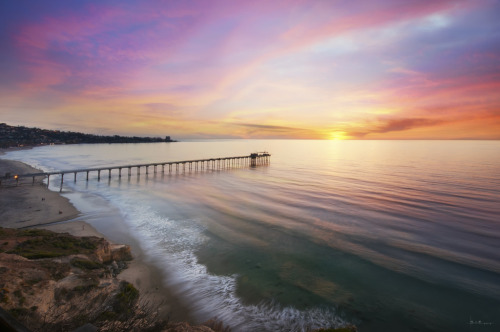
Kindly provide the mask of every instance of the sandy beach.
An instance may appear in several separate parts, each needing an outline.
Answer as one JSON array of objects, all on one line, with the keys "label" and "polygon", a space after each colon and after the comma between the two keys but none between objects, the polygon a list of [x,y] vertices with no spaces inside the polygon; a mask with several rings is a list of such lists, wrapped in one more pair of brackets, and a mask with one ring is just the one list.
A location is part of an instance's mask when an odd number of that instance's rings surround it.
[{"label": "sandy beach", "polygon": [[[0,186],[0,226],[11,228],[41,228],[57,232],[66,232],[76,236],[94,236],[106,238],[110,242],[112,242],[88,223],[76,218],[81,217],[80,212],[71,204],[69,200],[58,193],[49,190],[44,184],[41,179],[37,179],[34,184],[24,184],[17,186]],[[134,258],[129,265],[118,277],[131,283],[140,291],[142,301],[149,303],[160,313],[160,318],[168,318],[175,321],[191,321],[188,312],[178,301],[167,288],[163,286],[163,276],[157,268],[144,260],[143,254],[137,246],[131,246]],[[21,162],[4,159],[0,159],[0,178],[7,173],[16,174],[24,174],[38,172],[40,171]]]}]

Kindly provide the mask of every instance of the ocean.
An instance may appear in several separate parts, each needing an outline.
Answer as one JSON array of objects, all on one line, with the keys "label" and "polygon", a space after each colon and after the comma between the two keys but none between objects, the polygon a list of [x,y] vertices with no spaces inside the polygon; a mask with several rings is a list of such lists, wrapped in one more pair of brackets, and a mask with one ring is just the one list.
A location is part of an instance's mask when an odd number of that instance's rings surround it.
[{"label": "ocean", "polygon": [[[73,183],[73,176],[66,177],[62,191],[83,214],[81,219],[88,221],[112,240],[125,232],[139,243],[148,260],[163,272],[164,281],[200,323],[216,316],[236,331],[306,331],[316,328],[353,323],[363,332],[380,331],[498,331],[500,323],[500,141],[328,141],[282,140],[208,140],[171,143],[71,145],[48,146],[8,153],[4,158],[19,160],[47,171],[247,155],[259,151],[267,151],[272,154],[270,165],[237,167],[219,170],[154,173],[118,177],[116,170],[108,181],[107,172],[98,182],[95,173],[87,183],[83,173]],[[59,191],[59,181],[51,176],[50,188]]]}]

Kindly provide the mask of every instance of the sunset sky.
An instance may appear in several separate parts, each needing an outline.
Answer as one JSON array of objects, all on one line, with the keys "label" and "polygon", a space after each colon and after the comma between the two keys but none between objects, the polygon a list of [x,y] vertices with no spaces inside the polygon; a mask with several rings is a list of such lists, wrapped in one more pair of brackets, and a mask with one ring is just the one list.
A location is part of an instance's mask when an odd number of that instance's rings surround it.
[{"label": "sunset sky", "polygon": [[500,1],[486,0],[460,1],[421,0],[349,1],[278,1],[137,1],[26,1],[14,0],[0,3],[0,123],[102,134],[160,136],[169,135],[175,138],[421,139],[500,139]]}]

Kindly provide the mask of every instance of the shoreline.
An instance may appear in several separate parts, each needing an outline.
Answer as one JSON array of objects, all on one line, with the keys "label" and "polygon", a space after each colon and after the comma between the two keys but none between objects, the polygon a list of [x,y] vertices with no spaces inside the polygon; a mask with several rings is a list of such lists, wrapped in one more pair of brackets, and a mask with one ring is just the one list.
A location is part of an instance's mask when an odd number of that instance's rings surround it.
[{"label": "shoreline", "polygon": [[[40,179],[33,184],[0,188],[0,226],[8,228],[41,228],[60,233],[68,233],[75,236],[95,236],[106,239],[110,244],[114,242],[87,222],[81,219],[82,213],[65,197],[59,193],[48,189]],[[132,283],[140,292],[141,301],[148,303],[159,312],[159,318],[171,319],[173,321],[195,323],[188,310],[182,304],[164,284],[162,272],[155,266],[146,260],[145,254],[135,239],[128,233],[124,243],[130,245],[133,255],[133,260],[129,262],[128,268],[122,271],[116,278]],[[0,178],[8,172],[15,174],[22,174],[40,171],[20,161],[5,159],[4,149],[0,149]]]}]

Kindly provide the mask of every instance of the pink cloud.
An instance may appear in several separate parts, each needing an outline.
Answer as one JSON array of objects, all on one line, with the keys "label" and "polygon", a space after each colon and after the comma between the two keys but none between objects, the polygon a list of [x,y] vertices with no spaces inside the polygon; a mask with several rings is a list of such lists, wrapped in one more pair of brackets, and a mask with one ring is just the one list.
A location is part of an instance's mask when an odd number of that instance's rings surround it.
[{"label": "pink cloud", "polygon": [[[58,94],[60,103],[71,109],[74,103],[104,103],[110,109],[121,109],[132,122],[143,116],[151,123],[162,118],[172,120],[173,115],[187,119],[226,120],[241,110],[252,115],[240,120],[250,126],[228,126],[225,130],[237,130],[242,135],[254,134],[251,124],[260,123],[269,135],[275,135],[283,128],[300,128],[306,111],[310,113],[308,125],[326,123],[328,119],[351,121],[363,118],[368,127],[365,135],[411,131],[418,128],[436,128],[451,121],[446,116],[479,111],[468,106],[475,103],[484,108],[498,104],[498,56],[494,48],[467,50],[450,45],[443,57],[437,47],[428,52],[422,46],[432,47],[415,26],[423,19],[432,14],[448,15],[467,12],[471,7],[485,5],[480,1],[344,1],[202,1],[121,3],[118,7],[101,4],[88,5],[77,11],[66,8],[52,15],[48,14],[18,26],[15,33],[19,67],[26,72],[15,83],[27,99],[44,92]],[[342,54],[338,50],[339,44],[328,44],[336,38],[345,39],[356,46]],[[391,117],[383,120],[369,112],[379,108],[390,109]],[[387,37],[381,32],[403,27],[409,29],[396,37]],[[324,45],[324,52],[318,56],[312,49]],[[450,37],[444,32],[440,38]],[[281,118],[283,125],[276,125]]]},{"label": "pink cloud", "polygon": [[[306,3],[297,3],[297,7],[305,10],[289,10],[290,2],[284,1],[270,5],[266,3],[226,3],[222,6],[195,6],[182,4],[178,7],[159,5],[157,9],[149,6],[120,7],[92,6],[83,14],[70,12],[63,16],[43,18],[42,22],[22,27],[18,35],[18,41],[23,55],[28,62],[44,61],[49,77],[51,68],[56,76],[59,67],[66,65],[72,75],[78,77],[82,71],[91,72],[105,82],[125,81],[161,62],[181,62],[188,57],[195,61],[193,70],[202,70],[203,64],[196,64],[197,57],[207,67],[232,59],[238,52],[237,47],[242,48],[238,59],[230,70],[248,74],[227,74],[223,80],[228,85],[246,77],[252,70],[240,70],[239,67],[256,67],[272,59],[348,30],[368,28],[437,10],[449,5],[449,1],[439,1],[431,3],[413,2],[406,5],[403,12],[389,6],[358,6],[359,12],[349,12],[349,6],[342,7],[325,3],[313,5]],[[203,41],[204,32],[214,30],[222,21],[236,19],[235,27],[230,31],[222,31],[219,39]],[[68,63],[56,60],[51,64],[50,56],[53,52],[66,54]],[[197,54],[187,52],[189,43],[196,45]],[[221,75],[211,74],[212,79],[218,80]],[[43,78],[34,78],[34,82],[43,83]],[[268,22],[260,29],[259,22]],[[109,80],[110,76],[121,78],[117,80]],[[167,70],[157,74],[172,74]],[[47,86],[53,82],[47,79]],[[123,76],[124,71],[131,74]]]}]

